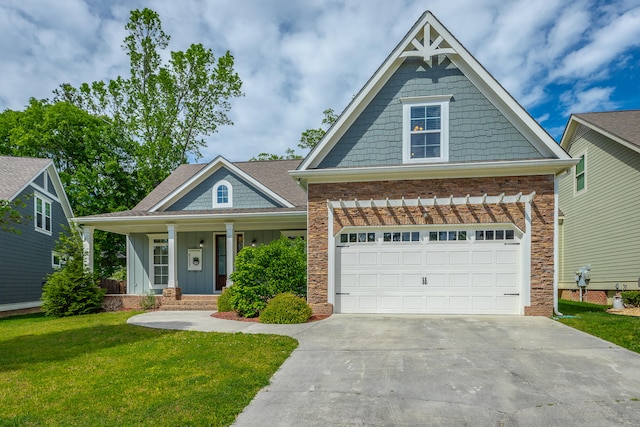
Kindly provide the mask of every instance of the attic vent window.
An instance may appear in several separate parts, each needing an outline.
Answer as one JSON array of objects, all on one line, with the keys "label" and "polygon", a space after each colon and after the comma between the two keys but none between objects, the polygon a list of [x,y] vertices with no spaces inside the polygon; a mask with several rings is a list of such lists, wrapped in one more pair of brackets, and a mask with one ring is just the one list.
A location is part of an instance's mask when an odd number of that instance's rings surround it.
[{"label": "attic vent window", "polygon": [[232,207],[232,187],[230,183],[224,180],[217,182],[213,189],[213,208]]}]

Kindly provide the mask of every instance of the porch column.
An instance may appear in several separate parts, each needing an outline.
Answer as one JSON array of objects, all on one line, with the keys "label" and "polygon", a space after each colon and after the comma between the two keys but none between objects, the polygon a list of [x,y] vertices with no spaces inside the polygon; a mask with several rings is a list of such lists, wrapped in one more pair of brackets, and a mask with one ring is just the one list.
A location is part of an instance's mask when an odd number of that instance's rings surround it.
[{"label": "porch column", "polygon": [[227,287],[232,285],[233,283],[230,277],[231,274],[234,270],[235,251],[234,238],[234,223],[225,223],[226,227],[226,252],[227,256],[226,259],[227,263],[226,268],[227,273],[226,284]]},{"label": "porch column", "polygon": [[94,228],[92,227],[84,226],[82,232],[82,240],[84,256],[83,261],[85,270],[93,274],[94,268]]},{"label": "porch column", "polygon": [[177,287],[177,270],[176,266],[177,262],[176,249],[176,240],[175,225],[170,224],[167,225],[168,237],[168,287],[173,288]]}]

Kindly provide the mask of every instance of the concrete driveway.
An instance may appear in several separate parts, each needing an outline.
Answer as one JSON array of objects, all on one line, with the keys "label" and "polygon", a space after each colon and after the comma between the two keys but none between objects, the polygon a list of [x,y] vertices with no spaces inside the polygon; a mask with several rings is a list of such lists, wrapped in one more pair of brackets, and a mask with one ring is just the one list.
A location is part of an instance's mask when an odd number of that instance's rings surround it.
[{"label": "concrete driveway", "polygon": [[236,420],[235,426],[570,426],[640,426],[640,355],[565,326],[553,320],[538,317],[358,315],[335,315],[323,321],[302,325],[265,325],[212,319],[208,313],[186,312],[153,312],[130,318],[130,323],[153,327],[229,332],[276,333],[295,337],[301,343],[272,379],[271,384],[262,390]]},{"label": "concrete driveway", "polygon": [[235,426],[578,426],[640,425],[640,356],[636,354],[546,318],[528,317],[476,317],[349,315],[335,315],[296,335],[301,345],[274,376],[271,385],[262,390],[236,421]]}]

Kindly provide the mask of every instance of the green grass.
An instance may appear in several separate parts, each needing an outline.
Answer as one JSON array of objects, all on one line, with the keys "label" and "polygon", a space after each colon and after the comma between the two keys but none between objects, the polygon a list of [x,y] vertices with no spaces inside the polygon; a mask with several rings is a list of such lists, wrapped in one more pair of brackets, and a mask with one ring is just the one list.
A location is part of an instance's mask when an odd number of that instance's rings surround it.
[{"label": "green grass", "polygon": [[227,334],[149,329],[126,324],[126,319],[136,313],[120,312],[51,319],[38,314],[0,319],[0,426],[142,426],[229,425],[260,389],[267,385],[271,376],[298,345],[293,338],[269,335]]},{"label": "green grass", "polygon": [[559,321],[567,325],[603,339],[633,351],[640,353],[640,318],[605,313],[608,306],[568,301],[564,300],[559,300],[558,310],[565,315],[577,316],[574,318],[560,318]]}]

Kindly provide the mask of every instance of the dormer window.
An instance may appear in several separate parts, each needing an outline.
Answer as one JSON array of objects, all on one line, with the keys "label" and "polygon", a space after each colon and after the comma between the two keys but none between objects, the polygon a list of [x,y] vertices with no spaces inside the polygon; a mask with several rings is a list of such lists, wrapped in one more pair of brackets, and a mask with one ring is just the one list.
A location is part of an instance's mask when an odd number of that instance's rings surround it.
[{"label": "dormer window", "polygon": [[448,128],[449,102],[451,95],[444,96],[434,96],[410,98],[402,98],[403,108],[403,159],[405,163],[418,163],[442,161],[448,161]]},{"label": "dormer window", "polygon": [[227,181],[224,180],[217,182],[213,189],[213,208],[228,207],[232,207],[232,185]]}]

